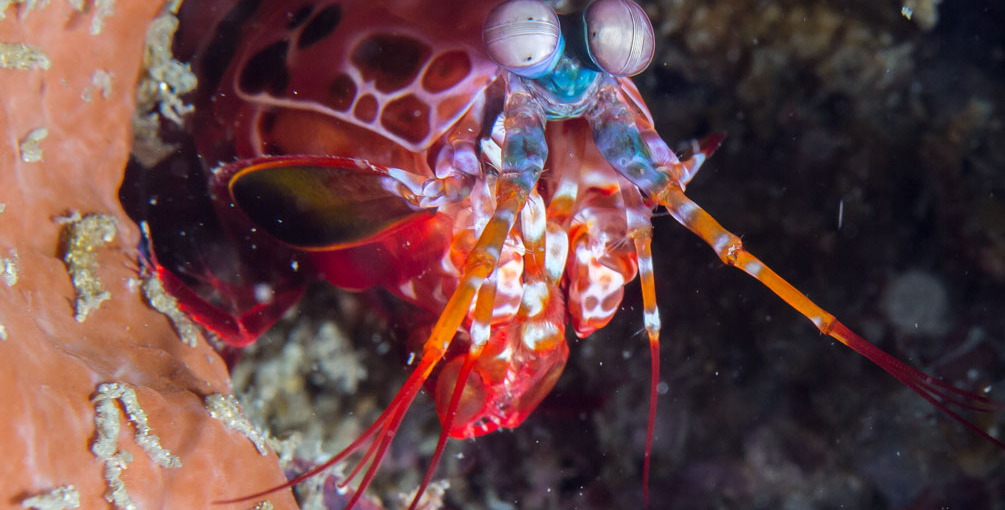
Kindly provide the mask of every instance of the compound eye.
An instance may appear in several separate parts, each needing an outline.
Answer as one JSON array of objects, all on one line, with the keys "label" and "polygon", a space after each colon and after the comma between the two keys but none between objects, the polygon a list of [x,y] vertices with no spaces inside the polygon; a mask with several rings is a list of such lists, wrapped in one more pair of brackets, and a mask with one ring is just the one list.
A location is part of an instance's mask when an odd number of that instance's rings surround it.
[{"label": "compound eye", "polygon": [[516,74],[529,78],[536,78],[546,74],[554,68],[563,50],[563,44],[558,17],[552,8],[537,0],[508,0],[494,7],[487,16],[483,29],[483,38],[489,57],[498,65]]},{"label": "compound eye", "polygon": [[631,76],[642,72],[651,63],[654,53],[654,30],[644,10],[632,0],[596,0],[588,6],[584,13],[587,47],[594,64],[604,71],[617,76]]}]

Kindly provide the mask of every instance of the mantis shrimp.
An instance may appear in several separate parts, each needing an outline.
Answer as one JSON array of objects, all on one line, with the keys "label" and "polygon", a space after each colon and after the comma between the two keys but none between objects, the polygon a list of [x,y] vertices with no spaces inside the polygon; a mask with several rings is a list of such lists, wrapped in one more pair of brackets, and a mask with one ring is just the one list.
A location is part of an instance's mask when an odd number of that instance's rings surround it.
[{"label": "mantis shrimp", "polygon": [[[628,77],[646,68],[654,52],[654,34],[644,11],[630,1],[600,0],[575,15],[560,16],[541,2],[513,0],[497,5],[471,2],[455,11],[456,37],[428,38],[443,19],[407,33],[428,47],[382,35],[423,2],[396,2],[366,6],[352,2],[318,2],[241,11],[242,2],[218,19],[216,35],[252,20],[284,30],[246,36],[250,44],[221,62],[212,38],[200,58],[208,74],[217,66],[208,96],[216,103],[206,109],[200,155],[216,162],[238,157],[213,174],[211,187],[220,216],[240,229],[261,230],[306,260],[335,285],[352,289],[379,286],[439,314],[401,391],[362,437],[329,461],[297,478],[301,480],[360,450],[365,454],[351,475],[363,474],[357,498],[369,483],[416,394],[430,383],[444,429],[418,494],[428,484],[448,438],[472,437],[520,425],[553,387],[569,355],[563,329],[568,315],[581,338],[607,325],[618,308],[625,283],[640,275],[644,324],[652,357],[642,478],[648,479],[659,381],[660,312],[652,247],[652,208],[658,206],[708,244],[723,263],[748,273],[809,319],[823,333],[858,351],[944,412],[998,446],[1002,443],[956,413],[954,406],[990,412],[1000,404],[930,378],[869,344],[778,276],[684,193],[685,187],[723,139],[715,134],[691,145],[689,158],[679,159],[655,132],[654,120]],[[332,71],[311,72],[312,52],[342,47]],[[424,62],[404,79],[398,74],[408,63],[382,64],[396,49]],[[629,32],[605,47],[610,27]],[[439,92],[464,89],[464,103]],[[409,112],[420,112],[425,125],[410,124]],[[305,136],[306,128],[327,129],[324,136]],[[323,114],[339,119],[330,128],[317,118]],[[408,244],[426,248],[417,256]]]}]

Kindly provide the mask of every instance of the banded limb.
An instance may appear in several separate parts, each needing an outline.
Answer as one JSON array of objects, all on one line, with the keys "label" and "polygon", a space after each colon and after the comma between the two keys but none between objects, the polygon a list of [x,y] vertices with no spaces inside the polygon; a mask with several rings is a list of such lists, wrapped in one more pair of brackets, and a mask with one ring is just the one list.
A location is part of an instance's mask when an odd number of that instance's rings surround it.
[{"label": "banded limb", "polygon": [[[490,283],[482,293],[483,284],[497,268],[502,247],[532,189],[542,173],[548,150],[544,133],[545,115],[540,105],[518,82],[514,80],[505,107],[506,136],[503,146],[503,165],[497,182],[495,210],[466,259],[457,286],[448,300],[423,347],[423,351],[418,364],[386,409],[357,439],[329,460],[283,484],[246,496],[217,503],[243,502],[295,485],[319,473],[350,456],[370,441],[370,445],[343,485],[360,473],[364,464],[368,466],[358,487],[345,508],[349,510],[355,505],[373,478],[407,410],[437,364],[447,352],[451,341],[462,324],[477,293],[480,302],[475,306],[480,310],[473,324],[489,324],[496,288]],[[473,342],[460,374],[466,379],[485,344]],[[455,413],[461,392],[455,389],[448,414]],[[436,464],[431,462],[421,489],[427,486]],[[433,461],[438,461],[444,445],[438,444]],[[414,508],[423,492],[419,490],[411,504]],[[446,435],[441,435],[440,443],[445,443]],[[459,382],[455,387],[463,389],[464,384]]]},{"label": "banded limb", "polygon": [[585,115],[593,131],[594,140],[601,154],[627,181],[622,183],[622,196],[625,203],[628,232],[635,246],[644,306],[644,322],[650,346],[651,360],[651,375],[649,407],[643,469],[643,500],[648,507],[648,485],[658,392],[659,366],[659,335],[661,326],[656,299],[655,282],[651,251],[652,227],[650,222],[651,206],[641,195],[640,190],[662,189],[672,182],[683,185],[695,175],[704,161],[715,151],[724,138],[724,134],[714,134],[698,142],[692,142],[693,155],[682,162],[658,136],[647,119],[638,115],[625,101],[616,84],[613,80],[601,87],[593,106]]},{"label": "banded limb", "polygon": [[649,501],[648,486],[657,402],[660,359],[659,352],[659,336],[661,325],[656,299],[655,284],[651,249],[652,227],[649,218],[649,209],[644,202],[638,188],[626,183],[622,187],[622,195],[625,202],[629,236],[633,239],[636,251],[644,306],[644,325],[649,339],[651,359],[651,374],[649,406],[643,468],[643,497],[646,507]]},{"label": "banded limb", "polygon": [[675,220],[703,239],[716,253],[724,264],[738,268],[756,279],[814,324],[820,332],[833,338],[864,356],[954,420],[1004,450],[1005,444],[959,414],[952,407],[980,412],[992,412],[1005,407],[1005,403],[962,390],[917,370],[882,350],[853,332],[828,312],[821,308],[744,248],[739,237],[723,228],[718,222],[685,195],[679,187],[670,185],[654,195],[658,203],[666,207]]},{"label": "banded limb", "polygon": [[[962,390],[925,374],[888,354],[851,331],[831,314],[822,309],[743,248],[739,238],[722,227],[712,217],[684,195],[684,186],[701,164],[720,144],[725,135],[714,134],[695,144],[695,157],[679,163],[672,158],[653,158],[662,152],[662,145],[652,146],[651,126],[646,120],[634,115],[612,85],[601,88],[594,106],[587,114],[598,148],[615,169],[658,204],[665,206],[674,218],[709,244],[726,265],[737,267],[755,278],[812,322],[820,331],[860,353],[947,415],[1000,448],[1005,449],[1005,444],[958,414],[952,407],[982,412],[991,412],[1005,407],[1005,403]],[[651,273],[649,240],[652,236],[643,228],[636,228],[634,239],[638,255],[640,276],[647,316],[651,310],[655,313],[655,296],[646,296],[653,285],[646,273]],[[651,396],[649,429],[644,477],[648,476],[648,463],[655,398]],[[654,361],[651,394],[655,392],[658,363]],[[647,322],[651,346],[657,345],[653,340],[654,334]],[[648,488],[646,484],[643,495],[647,498]],[[652,350],[655,357],[658,352],[655,346]]]},{"label": "banded limb", "polygon": [[484,282],[478,292],[475,302],[475,310],[470,329],[471,345],[458,374],[448,407],[439,438],[423,479],[410,504],[409,510],[415,510],[423,494],[431,481],[443,452],[450,433],[451,427],[454,423],[461,398],[474,366],[479,359],[490,336],[492,315],[496,290],[496,277],[497,271],[493,271]]}]

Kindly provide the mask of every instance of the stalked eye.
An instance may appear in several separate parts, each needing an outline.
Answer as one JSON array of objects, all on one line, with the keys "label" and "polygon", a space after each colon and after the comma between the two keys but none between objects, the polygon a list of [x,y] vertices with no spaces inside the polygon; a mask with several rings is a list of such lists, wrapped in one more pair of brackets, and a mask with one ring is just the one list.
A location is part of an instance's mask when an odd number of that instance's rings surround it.
[{"label": "stalked eye", "polygon": [[537,0],[508,0],[494,7],[487,16],[483,29],[483,38],[489,56],[498,65],[516,74],[529,78],[537,78],[551,71],[563,52],[563,44],[558,17],[552,8]]},{"label": "stalked eye", "polygon": [[651,23],[643,9],[632,0],[597,0],[588,6],[583,15],[586,34],[587,47],[593,63],[606,72],[618,76],[631,76],[642,72],[654,58],[654,33]]}]

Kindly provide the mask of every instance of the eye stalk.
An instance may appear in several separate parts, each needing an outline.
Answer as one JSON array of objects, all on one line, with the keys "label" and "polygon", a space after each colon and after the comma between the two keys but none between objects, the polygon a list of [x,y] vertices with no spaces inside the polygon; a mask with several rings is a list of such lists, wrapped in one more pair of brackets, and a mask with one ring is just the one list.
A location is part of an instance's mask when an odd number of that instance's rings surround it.
[{"label": "eye stalk", "polygon": [[558,16],[552,8],[538,0],[507,0],[491,10],[486,19],[483,29],[483,39],[489,56],[497,65],[526,78],[539,78],[552,70],[560,58],[564,48]]},{"label": "eye stalk", "polygon": [[650,20],[641,6],[631,0],[596,0],[587,7],[583,14],[587,50],[593,63],[603,71],[616,76],[631,76],[643,72],[652,61],[654,54],[654,32]]}]

